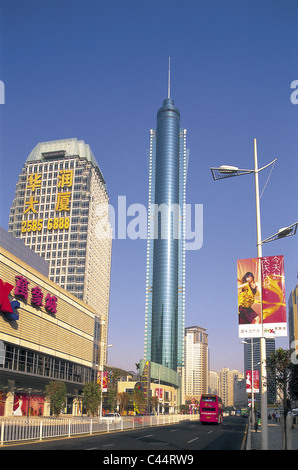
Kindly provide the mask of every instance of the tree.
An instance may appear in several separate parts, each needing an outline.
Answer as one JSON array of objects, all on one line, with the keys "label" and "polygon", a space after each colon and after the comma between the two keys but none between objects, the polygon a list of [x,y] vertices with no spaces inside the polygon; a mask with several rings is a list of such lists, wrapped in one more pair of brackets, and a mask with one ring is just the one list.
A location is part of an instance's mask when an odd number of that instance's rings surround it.
[{"label": "tree", "polygon": [[283,407],[283,421],[285,441],[285,451],[287,448],[287,432],[286,419],[289,412],[291,408],[291,400],[290,389],[292,372],[291,357],[291,352],[288,350],[284,350],[281,348],[279,348],[269,357],[267,365],[269,374],[273,376],[276,388],[277,400],[278,402],[282,403]]},{"label": "tree", "polygon": [[46,394],[48,398],[49,396],[51,409],[54,415],[57,417],[59,416],[62,410],[66,405],[66,386],[64,382],[58,381],[51,381],[46,387]]},{"label": "tree", "polygon": [[136,388],[133,391],[133,401],[135,408],[136,412],[140,414],[144,414],[146,406],[146,400],[143,391]]},{"label": "tree", "polygon": [[122,393],[118,393],[117,397],[119,405],[120,414],[124,414],[123,413],[126,409],[130,401],[130,397],[129,393],[125,392],[120,392]]},{"label": "tree", "polygon": [[101,398],[100,388],[99,384],[93,382],[89,382],[84,385],[83,392],[84,394],[83,403],[86,407],[87,413],[92,416],[94,416],[98,414],[99,404],[100,406]]}]

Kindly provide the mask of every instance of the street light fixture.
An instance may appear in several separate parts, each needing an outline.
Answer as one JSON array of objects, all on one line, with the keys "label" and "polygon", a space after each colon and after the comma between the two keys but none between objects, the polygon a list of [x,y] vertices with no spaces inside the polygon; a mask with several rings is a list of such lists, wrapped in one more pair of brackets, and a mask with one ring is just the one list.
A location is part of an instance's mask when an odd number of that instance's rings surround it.
[{"label": "street light fixture", "polygon": [[251,363],[252,361],[251,369],[252,387],[251,385],[252,395],[251,416],[252,427],[254,428],[255,423],[255,419],[254,400],[254,361],[253,348],[257,345],[253,343],[253,339],[255,338],[251,338],[251,342],[249,343],[250,342],[243,340],[244,341],[240,341],[240,343],[245,344],[251,344]]},{"label": "street light fixture", "polygon": [[277,240],[279,239],[288,237],[296,234],[298,223],[298,222],[295,223],[287,227],[282,228],[275,234],[262,241],[262,244]]},{"label": "street light fixture", "polygon": [[[260,260],[262,257],[262,247],[261,228],[260,207],[259,182],[259,172],[274,164],[277,159],[274,160],[268,164],[261,168],[258,168],[257,147],[257,142],[254,138],[254,170],[246,169],[240,169],[234,166],[223,165],[218,168],[211,168],[211,170],[214,180],[221,179],[253,173],[255,177],[255,190],[256,212],[257,244],[257,253],[259,261],[259,279],[261,279],[261,265]],[[268,422],[267,399],[267,381],[266,358],[266,340],[264,336],[263,325],[263,314],[261,319],[262,335],[260,339],[261,376],[261,412],[262,432],[261,437],[263,450],[268,450]],[[262,297],[261,299],[261,306],[262,304]],[[261,292],[261,298],[262,296],[262,290]]]},{"label": "street light fixture", "polygon": [[[103,350],[104,342],[102,342],[101,345],[101,362],[100,366],[101,376],[101,395],[100,412],[100,418],[102,418],[102,409],[103,391],[102,393],[103,385],[103,379],[104,367],[104,363]],[[107,348],[113,347],[112,343],[111,345],[107,345]]]}]

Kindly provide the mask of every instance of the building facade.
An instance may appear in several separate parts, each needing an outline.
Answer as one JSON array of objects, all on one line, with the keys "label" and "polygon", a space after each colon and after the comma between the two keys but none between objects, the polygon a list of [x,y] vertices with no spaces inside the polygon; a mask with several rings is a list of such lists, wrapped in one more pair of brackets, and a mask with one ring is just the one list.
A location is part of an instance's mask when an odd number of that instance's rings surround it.
[{"label": "building facade", "polygon": [[[261,370],[260,363],[261,363],[260,354],[260,338],[249,338],[244,341],[244,369],[245,373],[252,370],[252,363],[253,365],[253,370],[258,374],[259,378],[259,384],[261,388]],[[276,400],[276,389],[273,378],[267,375],[267,387],[268,403],[273,404]],[[266,338],[266,358],[268,359],[270,355],[275,353],[275,338]],[[261,402],[261,389],[260,389],[259,393],[255,393],[254,396],[256,402]]]},{"label": "building facade", "polygon": [[157,128],[150,133],[149,170],[148,238],[147,245],[146,293],[145,336],[144,358],[169,368],[181,374],[184,360],[185,284],[185,199],[188,153],[186,146],[186,130],[180,128],[180,112],[175,106],[169,95],[157,113]]},{"label": "building facade", "polygon": [[201,394],[208,393],[208,336],[205,329],[197,326],[185,328],[185,378],[184,382],[185,386],[185,399],[189,400],[193,398],[199,399]]},{"label": "building facade", "polygon": [[295,351],[295,354],[298,355],[298,313],[297,309],[298,297],[298,285],[291,291],[288,303],[288,308],[289,316],[288,314],[289,322],[289,347],[291,351]]},{"label": "building facade", "polygon": [[67,391],[67,406],[63,412],[78,415],[82,410],[82,391],[85,383],[97,380],[97,350],[96,327],[99,320],[94,309],[53,282],[44,274],[48,264],[8,233],[0,230],[0,397],[0,416],[23,415],[50,415],[50,408],[45,391],[50,381],[64,381]]},{"label": "building facade", "polygon": [[49,278],[75,296],[95,309],[99,322],[96,329],[98,340],[98,364],[106,361],[109,306],[112,235],[108,219],[108,196],[107,189],[103,176],[89,145],[74,138],[70,139],[39,143],[28,156],[16,186],[15,198],[10,212],[8,232],[24,241],[25,245],[49,262]]},{"label": "building facade", "polygon": [[243,374],[236,370],[229,370],[229,368],[224,368],[218,372],[219,380],[219,395],[221,398],[224,406],[234,406],[234,384],[238,377],[243,378]]}]

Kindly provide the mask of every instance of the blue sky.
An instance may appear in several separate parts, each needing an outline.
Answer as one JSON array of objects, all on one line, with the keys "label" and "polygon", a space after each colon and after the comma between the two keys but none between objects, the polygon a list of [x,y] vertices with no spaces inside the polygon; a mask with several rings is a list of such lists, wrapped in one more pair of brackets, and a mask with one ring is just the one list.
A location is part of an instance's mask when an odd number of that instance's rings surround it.
[{"label": "blue sky", "polygon": [[[147,151],[149,147],[149,130],[156,126],[156,114],[167,94],[167,57],[171,56],[171,94],[181,113],[181,126],[187,129],[187,145],[190,150],[187,190],[187,204],[203,204],[203,245],[201,250],[186,252],[186,326],[198,325],[205,328],[209,336],[211,368],[217,370],[226,367],[243,370],[243,348],[238,339],[236,260],[257,256],[253,175],[214,182],[210,170],[211,165],[231,164],[244,168],[253,168],[253,139],[257,137],[259,167],[278,159],[261,200],[262,239],[297,220],[297,158],[298,144],[297,121],[298,106],[291,102],[291,83],[298,78],[298,3],[294,0],[150,0],[97,0],[2,0],[0,10],[1,33],[0,79],[5,83],[5,104],[0,106],[1,134],[1,226],[7,229],[9,212],[19,174],[28,155],[37,142],[75,137],[84,140],[90,145],[106,180],[111,204],[117,208],[118,195],[126,196],[128,205],[134,203],[147,204],[148,194]],[[128,369],[135,369],[135,365],[143,356],[145,303],[146,240],[115,240],[113,244],[110,309],[109,342],[115,346],[109,349],[108,363]],[[263,255],[285,255],[286,298],[297,282],[297,236],[264,245]],[[270,174],[266,170],[260,176],[261,190]],[[288,347],[287,340],[277,339],[277,345]]]}]

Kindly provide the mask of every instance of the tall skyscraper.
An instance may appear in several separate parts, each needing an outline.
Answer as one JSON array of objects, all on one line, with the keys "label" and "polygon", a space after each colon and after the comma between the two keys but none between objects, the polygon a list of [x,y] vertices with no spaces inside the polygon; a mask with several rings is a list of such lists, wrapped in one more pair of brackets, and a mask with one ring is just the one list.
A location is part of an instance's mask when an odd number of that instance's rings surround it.
[{"label": "tall skyscraper", "polygon": [[[16,186],[15,198],[11,207],[8,231],[14,236],[23,240],[26,245],[49,262],[49,278],[68,291],[94,308],[98,314],[95,336],[101,349],[97,362],[105,361],[108,325],[112,237],[107,219],[103,222],[104,214],[108,212],[108,192],[102,173],[88,144],[74,138],[70,139],[38,143],[29,155],[23,168]],[[104,225],[106,229],[105,233],[99,230]]]},{"label": "tall skyscraper", "polygon": [[169,70],[168,94],[157,114],[157,128],[150,131],[149,176],[148,238],[147,247],[146,296],[145,345],[144,355],[145,359],[162,365],[180,373],[183,365],[184,345],[185,289],[185,200],[188,154],[186,147],[186,130],[180,128],[180,113],[170,95],[170,68]]},{"label": "tall skyscraper", "polygon": [[197,397],[204,393],[208,393],[208,335],[206,329],[196,326],[185,328],[185,396],[189,398]]}]

